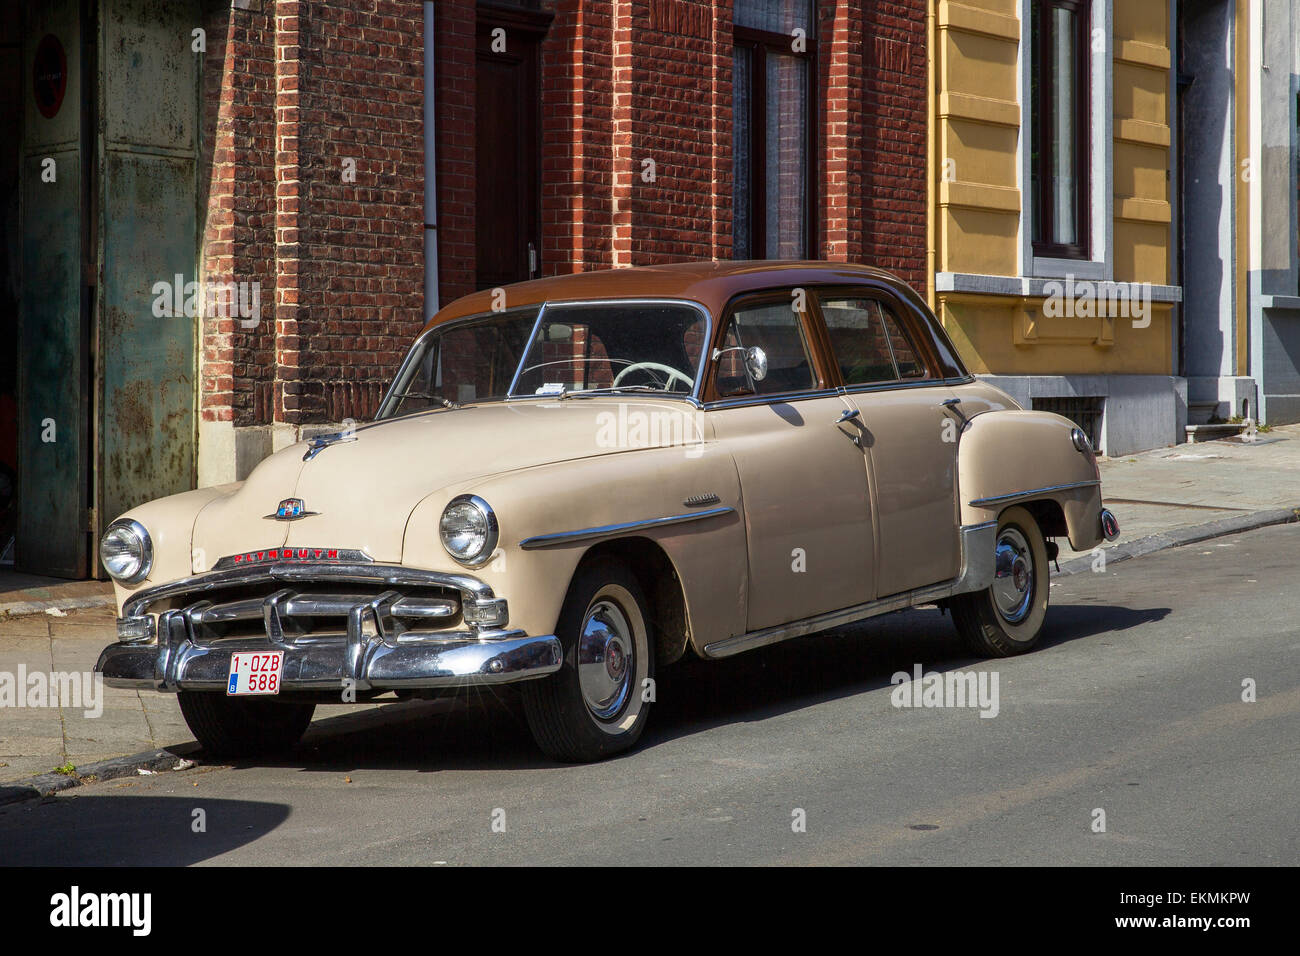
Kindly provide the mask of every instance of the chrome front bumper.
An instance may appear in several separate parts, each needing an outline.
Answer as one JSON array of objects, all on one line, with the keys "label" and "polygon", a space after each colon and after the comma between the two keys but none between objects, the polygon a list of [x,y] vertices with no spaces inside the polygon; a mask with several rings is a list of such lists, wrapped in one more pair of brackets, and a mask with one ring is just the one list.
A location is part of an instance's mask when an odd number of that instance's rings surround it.
[{"label": "chrome front bumper", "polygon": [[[470,684],[502,683],[543,677],[558,670],[562,662],[561,644],[554,635],[533,636],[503,627],[508,610],[487,586],[473,578],[387,566],[340,567],[244,568],[168,584],[133,596],[123,608],[128,616],[118,620],[119,642],[104,649],[95,668],[110,687],[165,690],[225,690],[233,652],[283,651],[282,692],[442,688]],[[294,633],[295,618],[336,618],[340,625],[320,633]],[[222,602],[222,591],[251,584],[274,586],[290,584],[260,598],[235,595]],[[444,586],[458,595],[444,600],[409,596],[410,588]],[[220,627],[236,621],[252,629],[252,633],[220,637]],[[302,587],[345,585],[347,593],[307,593]],[[459,629],[425,629],[428,624],[448,623],[458,615],[463,620]],[[473,616],[495,615],[497,623],[472,624]],[[150,604],[187,603],[151,614]]]},{"label": "chrome front bumper", "polygon": [[553,635],[531,637],[518,632],[503,632],[502,636],[479,641],[399,643],[394,646],[377,641],[364,642],[354,650],[351,644],[272,645],[269,641],[238,641],[216,647],[199,647],[182,635],[166,644],[115,644],[104,649],[95,668],[110,687],[162,690],[223,690],[227,685],[232,652],[284,650],[281,687],[284,692],[311,690],[433,688],[473,684],[502,683],[546,676],[558,670],[563,659],[559,642]]}]

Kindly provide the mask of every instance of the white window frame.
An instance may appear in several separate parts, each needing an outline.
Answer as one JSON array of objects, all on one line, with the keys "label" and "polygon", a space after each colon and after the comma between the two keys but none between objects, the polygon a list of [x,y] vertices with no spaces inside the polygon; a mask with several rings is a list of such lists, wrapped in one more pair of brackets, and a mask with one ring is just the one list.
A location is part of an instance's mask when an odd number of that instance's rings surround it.
[{"label": "white window frame", "polygon": [[1112,281],[1114,276],[1113,249],[1113,53],[1114,49],[1112,0],[1093,0],[1090,7],[1089,46],[1089,108],[1091,134],[1089,138],[1089,242],[1090,258],[1085,260],[1038,257],[1033,254],[1033,215],[1030,141],[1032,134],[1030,70],[1032,65],[1030,45],[1030,8],[1033,0],[1019,0],[1018,9],[1021,31],[1017,62],[1021,111],[1021,126],[1017,149],[1021,211],[1019,233],[1019,270],[1021,276],[1029,278],[1062,278],[1070,274],[1079,279]]}]

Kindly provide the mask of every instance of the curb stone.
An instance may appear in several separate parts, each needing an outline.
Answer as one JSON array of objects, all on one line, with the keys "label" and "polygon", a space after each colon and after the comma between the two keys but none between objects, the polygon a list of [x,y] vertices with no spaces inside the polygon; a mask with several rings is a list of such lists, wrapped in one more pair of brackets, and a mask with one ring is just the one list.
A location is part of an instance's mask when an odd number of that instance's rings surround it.
[{"label": "curb stone", "polygon": [[[1198,525],[1182,527],[1120,543],[1104,551],[1107,565],[1155,552],[1270,526],[1300,521],[1300,506],[1269,510],[1233,516]],[[1053,577],[1064,576],[1091,570],[1094,558],[1090,555],[1063,562]]]},{"label": "curb stone", "polygon": [[52,609],[63,610],[77,610],[113,606],[115,598],[110,594],[75,598],[54,599],[43,601],[29,601],[13,602],[0,605],[0,621],[18,617],[40,614]]},{"label": "curb stone", "polygon": [[162,772],[171,770],[179,759],[190,758],[201,749],[196,742],[168,748],[104,760],[77,768],[75,774],[67,775],[55,773],[42,774],[23,780],[0,783],[0,806],[41,798],[91,782],[98,782],[134,775],[141,769]]}]

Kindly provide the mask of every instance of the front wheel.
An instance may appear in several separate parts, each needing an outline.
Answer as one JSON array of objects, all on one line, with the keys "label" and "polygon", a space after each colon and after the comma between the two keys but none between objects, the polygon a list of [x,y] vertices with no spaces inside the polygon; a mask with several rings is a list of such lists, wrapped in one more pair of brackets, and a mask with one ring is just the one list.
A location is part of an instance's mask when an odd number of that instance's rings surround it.
[{"label": "front wheel", "polygon": [[540,749],[553,759],[569,762],[592,762],[624,751],[635,745],[647,722],[653,694],[648,692],[654,677],[653,642],[643,590],[633,573],[619,561],[603,561],[580,568],[564,602],[556,632],[564,652],[561,670],[545,678],[523,682],[519,686],[528,725]]},{"label": "front wheel", "polygon": [[949,604],[957,631],[971,651],[980,657],[1004,657],[1028,652],[1038,643],[1048,607],[1050,585],[1046,541],[1033,515],[1024,508],[1012,507],[999,516],[995,548],[995,579],[988,589],[953,597]]},{"label": "front wheel", "polygon": [[180,709],[191,731],[208,754],[235,757],[264,755],[286,750],[298,742],[310,724],[315,708],[315,704],[281,700],[259,700],[243,697],[230,697],[218,691],[181,691],[178,695]]}]

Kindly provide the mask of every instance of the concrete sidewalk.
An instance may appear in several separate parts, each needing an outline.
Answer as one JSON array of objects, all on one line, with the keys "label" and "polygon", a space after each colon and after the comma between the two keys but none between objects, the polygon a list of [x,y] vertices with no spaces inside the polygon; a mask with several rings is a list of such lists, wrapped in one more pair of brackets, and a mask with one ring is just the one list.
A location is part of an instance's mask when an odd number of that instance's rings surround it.
[{"label": "concrete sidewalk", "polygon": [[[1300,507],[1300,426],[1285,426],[1263,436],[1268,441],[1253,445],[1222,441],[1183,445],[1101,462],[1105,500],[1120,519],[1122,538],[1105,546],[1116,559],[1294,517],[1292,510]],[[75,769],[63,777],[44,777],[35,785],[44,792],[61,782],[74,783],[78,774],[134,772],[130,765],[100,763],[124,755],[153,753],[152,767],[167,763],[156,751],[193,743],[173,695],[102,688],[102,716],[88,717],[84,708],[66,706],[28,707],[0,706],[0,781],[15,782],[71,765]],[[15,681],[21,667],[27,673],[90,673],[102,648],[114,639],[114,609],[102,605],[105,585],[95,582],[54,585],[39,581],[37,590],[0,588],[0,606],[10,609],[0,616],[0,681]],[[317,725],[324,719],[330,727],[352,726],[353,721],[336,716],[354,709],[319,708]],[[1062,571],[1087,570],[1091,555],[1074,556],[1067,548],[1062,554]],[[100,602],[99,608],[79,606],[84,601]],[[387,703],[369,709],[407,706]],[[0,785],[0,803],[5,800],[5,788]]]}]

